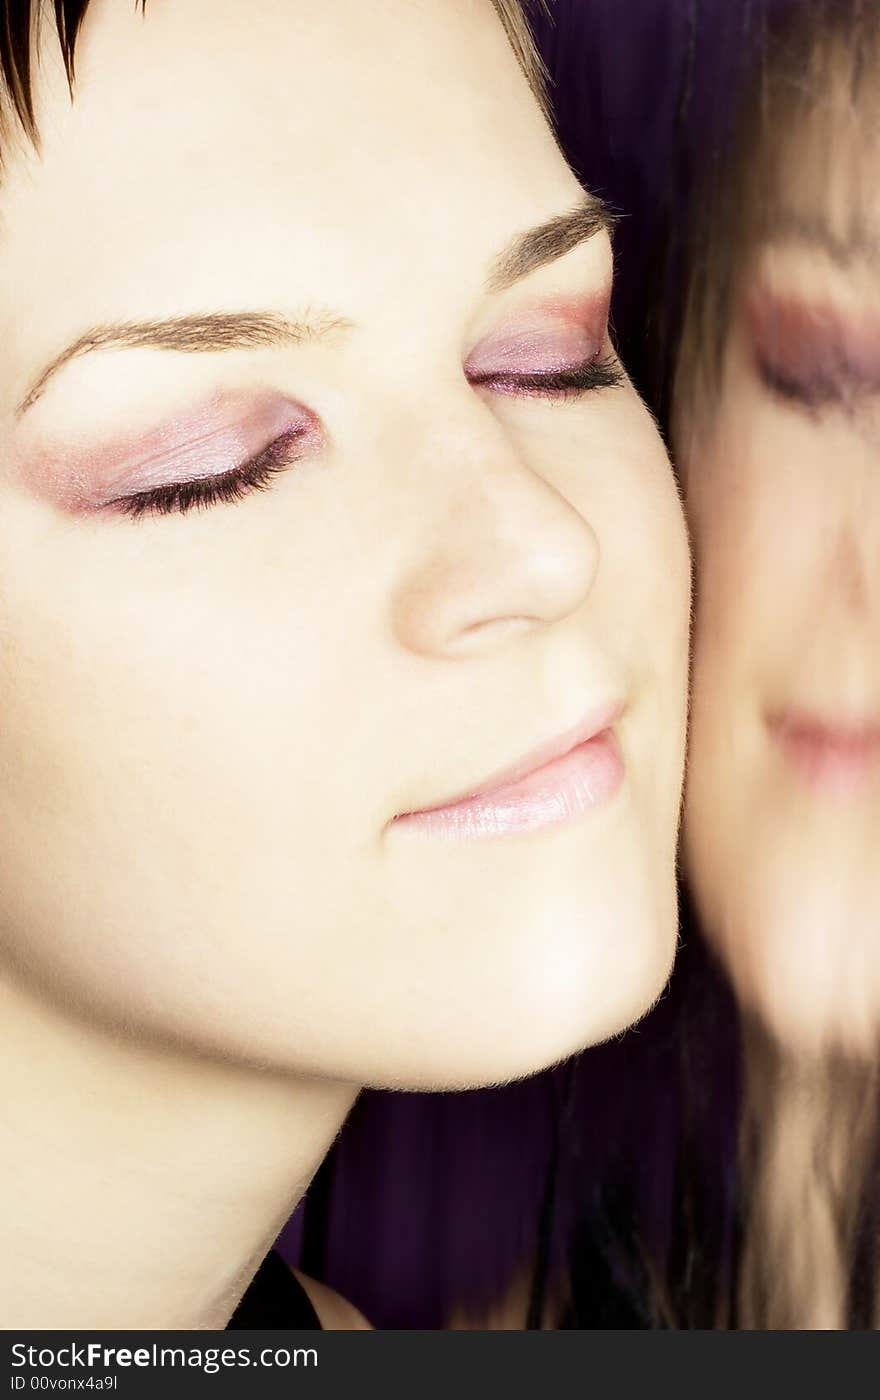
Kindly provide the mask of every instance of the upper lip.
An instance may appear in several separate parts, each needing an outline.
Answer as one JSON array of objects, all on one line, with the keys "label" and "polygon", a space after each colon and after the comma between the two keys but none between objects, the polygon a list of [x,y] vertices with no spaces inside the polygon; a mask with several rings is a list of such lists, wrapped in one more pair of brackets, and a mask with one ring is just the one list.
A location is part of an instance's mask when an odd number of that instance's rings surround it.
[{"label": "upper lip", "polygon": [[579,722],[534,748],[515,762],[495,771],[480,782],[443,800],[426,807],[411,809],[398,815],[406,816],[421,812],[433,811],[466,802],[475,798],[489,795],[496,790],[514,783],[540,769],[601,733],[615,723],[624,708],[621,702],[612,702],[592,709]]}]

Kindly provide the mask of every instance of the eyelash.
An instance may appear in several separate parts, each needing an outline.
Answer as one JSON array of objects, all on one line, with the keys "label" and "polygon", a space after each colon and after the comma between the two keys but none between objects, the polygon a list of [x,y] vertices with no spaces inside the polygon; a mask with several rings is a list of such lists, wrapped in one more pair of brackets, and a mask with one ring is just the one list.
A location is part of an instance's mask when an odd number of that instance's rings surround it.
[{"label": "eyelash", "polygon": [[[224,473],[161,486],[109,501],[106,506],[135,520],[150,515],[185,514],[194,510],[204,510],[221,503],[237,502],[253,492],[266,490],[298,457],[296,448],[304,433],[298,428],[277,438],[251,460]],[[618,387],[625,382],[625,372],[613,356],[592,359],[579,366],[546,373],[482,376],[471,379],[470,383],[506,392],[528,396],[568,399],[599,389]]]},{"label": "eyelash", "polygon": [[247,462],[220,474],[165,485],[111,500],[105,508],[116,510],[134,519],[149,515],[184,514],[192,510],[207,509],[217,504],[236,502],[253,492],[267,489],[275,477],[285,471],[298,458],[296,448],[303,435],[302,429],[295,429],[280,436]]},{"label": "eyelash", "polygon": [[472,378],[471,383],[512,393],[521,393],[530,396],[561,398],[576,398],[590,391],[606,388],[617,388],[625,382],[625,374],[618,360],[612,354],[605,357],[595,357],[579,365],[566,369],[542,373],[501,375],[490,373]]}]

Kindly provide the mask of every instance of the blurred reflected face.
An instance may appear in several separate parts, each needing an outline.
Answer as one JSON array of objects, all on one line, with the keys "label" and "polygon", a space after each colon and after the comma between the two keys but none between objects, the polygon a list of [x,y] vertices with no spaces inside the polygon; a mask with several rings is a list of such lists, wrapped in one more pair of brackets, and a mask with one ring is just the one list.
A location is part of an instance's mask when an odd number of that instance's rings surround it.
[{"label": "blurred reflected face", "polygon": [[95,0],[78,48],[76,102],[50,62],[38,114],[44,149],[11,157],[2,193],[0,530],[2,949],[4,968],[88,1015],[212,1054],[369,1083],[467,1085],[530,1071],[620,1028],[647,1008],[667,977],[675,936],[674,857],[682,759],[689,575],[679,503],[656,429],[615,361],[606,328],[612,266],[608,238],[555,147],[489,3],[291,5],[152,0],[144,20],[126,0]]},{"label": "blurred reflected face", "polygon": [[865,117],[842,102],[829,127],[828,106],[786,150],[776,209],[768,211],[770,231],[745,265],[728,340],[719,400],[706,421],[684,426],[680,443],[694,544],[698,595],[686,829],[687,868],[707,931],[719,949],[742,998],[793,1048],[871,1051],[880,1028],[880,200],[880,154]]}]

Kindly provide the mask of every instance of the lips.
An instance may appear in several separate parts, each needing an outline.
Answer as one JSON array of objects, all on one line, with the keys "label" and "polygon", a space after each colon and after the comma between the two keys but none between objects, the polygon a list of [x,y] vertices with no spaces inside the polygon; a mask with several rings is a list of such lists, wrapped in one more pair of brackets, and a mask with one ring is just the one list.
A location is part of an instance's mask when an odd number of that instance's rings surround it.
[{"label": "lips", "polygon": [[581,814],[609,799],[619,787],[623,776],[623,762],[613,727],[623,708],[617,703],[595,710],[578,724],[533,749],[516,762],[488,776],[480,783],[440,804],[399,814],[391,825],[453,838],[466,838],[530,831],[576,820]]},{"label": "lips", "polygon": [[805,711],[790,709],[769,717],[767,723],[769,731],[794,772],[816,791],[848,793],[880,776],[880,723],[868,720],[842,722],[829,719]]}]

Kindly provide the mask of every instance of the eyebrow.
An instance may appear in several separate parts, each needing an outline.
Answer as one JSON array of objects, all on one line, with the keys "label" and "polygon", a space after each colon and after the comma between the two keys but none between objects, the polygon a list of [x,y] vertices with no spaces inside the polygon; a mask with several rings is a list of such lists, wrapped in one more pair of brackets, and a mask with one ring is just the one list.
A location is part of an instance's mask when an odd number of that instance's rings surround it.
[{"label": "eyebrow", "polygon": [[325,339],[334,333],[351,330],[351,323],[328,312],[308,313],[301,319],[290,319],[273,311],[248,311],[193,314],[154,320],[132,321],[98,325],[86,331],[51,360],[41,371],[16,409],[16,417],[20,417],[41,395],[49,380],[71,361],[94,351],[109,349],[151,348],[193,354],[257,348],[275,348]]},{"label": "eyebrow", "polygon": [[486,285],[489,291],[495,293],[505,290],[538,269],[558,259],[601,232],[611,234],[616,222],[616,216],[599,196],[587,193],[572,210],[554,217],[514,238],[495,260]]},{"label": "eyebrow", "polygon": [[[354,323],[329,311],[311,312],[299,319],[291,319],[270,310],[196,313],[160,319],[99,324],[82,333],[41,370],[14,411],[19,419],[40,397],[50,379],[73,360],[99,350],[148,348],[193,354],[260,348],[275,348],[324,340],[336,333],[351,331]],[[587,193],[572,210],[555,216],[513,238],[493,262],[485,285],[493,295],[508,289],[538,269],[558,259],[601,232],[611,234],[617,218],[600,197]]]}]

